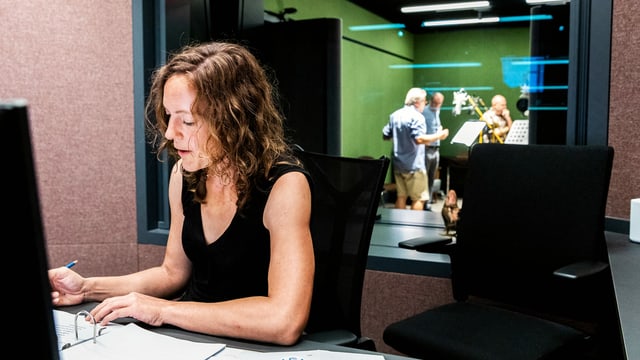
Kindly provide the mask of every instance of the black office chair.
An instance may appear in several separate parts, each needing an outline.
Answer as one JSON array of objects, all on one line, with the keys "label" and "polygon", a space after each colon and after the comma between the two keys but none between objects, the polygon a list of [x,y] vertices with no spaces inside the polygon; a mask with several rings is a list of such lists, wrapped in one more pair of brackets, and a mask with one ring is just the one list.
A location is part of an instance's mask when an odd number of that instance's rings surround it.
[{"label": "black office chair", "polygon": [[428,359],[616,359],[617,345],[608,336],[617,332],[613,325],[615,310],[604,237],[605,210],[614,150],[605,146],[478,144],[471,149],[460,217],[457,227],[457,240],[451,256],[451,278],[455,302],[427,310],[389,325],[383,332],[384,343],[409,356]]},{"label": "black office chair", "polygon": [[311,230],[313,239],[316,265],[312,305],[308,325],[303,337],[310,340],[371,350],[375,350],[375,344],[372,339],[361,336],[361,302],[364,278],[372,232],[389,163],[389,158],[370,159],[342,157],[309,152],[297,147],[295,152],[310,173],[314,183],[313,188]]}]

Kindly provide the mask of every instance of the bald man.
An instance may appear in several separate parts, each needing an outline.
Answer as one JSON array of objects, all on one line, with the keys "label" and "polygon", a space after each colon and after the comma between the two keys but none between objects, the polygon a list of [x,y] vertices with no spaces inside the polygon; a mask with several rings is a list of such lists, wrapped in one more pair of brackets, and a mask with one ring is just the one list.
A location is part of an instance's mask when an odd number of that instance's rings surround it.
[{"label": "bald man", "polygon": [[496,143],[494,142],[504,143],[504,142],[512,124],[512,120],[510,116],[510,112],[507,106],[507,99],[502,95],[498,94],[493,97],[491,101],[491,108],[484,113],[482,118],[487,124],[490,130],[489,133],[485,134],[483,139],[485,142],[489,142]]}]

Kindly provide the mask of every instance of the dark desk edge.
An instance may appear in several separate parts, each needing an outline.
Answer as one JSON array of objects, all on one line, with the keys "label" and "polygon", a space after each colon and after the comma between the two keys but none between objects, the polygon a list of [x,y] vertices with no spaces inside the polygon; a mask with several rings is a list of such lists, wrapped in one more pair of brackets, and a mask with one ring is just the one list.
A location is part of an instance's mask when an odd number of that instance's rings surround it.
[{"label": "dark desk edge", "polygon": [[405,249],[398,247],[393,247],[372,245],[369,250],[369,254],[367,264],[367,269],[371,270],[418,275],[447,278],[450,278],[450,260],[448,255],[442,254],[417,252],[417,250]]},{"label": "dark desk edge", "polygon": [[630,224],[630,220],[626,219],[611,217],[605,217],[605,231],[609,231],[611,232],[625,234],[629,234]]},{"label": "dark desk edge", "polygon": [[[414,250],[402,249],[398,247],[388,247],[372,244],[370,247],[367,265],[367,269],[381,271],[446,278],[450,278],[450,261],[447,255],[431,253],[421,253]],[[605,217],[605,231],[614,233],[629,234],[629,220],[611,217]],[[391,223],[377,222],[386,225],[394,225]],[[396,223],[396,225],[413,226],[406,224],[400,224]]]}]

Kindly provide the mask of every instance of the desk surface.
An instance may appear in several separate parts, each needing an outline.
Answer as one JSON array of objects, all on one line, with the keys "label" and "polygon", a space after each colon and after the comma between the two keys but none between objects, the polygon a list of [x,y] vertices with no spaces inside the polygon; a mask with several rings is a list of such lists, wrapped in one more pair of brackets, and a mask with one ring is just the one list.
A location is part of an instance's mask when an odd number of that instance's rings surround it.
[{"label": "desk surface", "polygon": [[640,359],[640,244],[630,242],[628,234],[606,232],[608,254],[615,293],[618,313],[625,354],[627,359]]},{"label": "desk surface", "polygon": [[444,222],[440,213],[425,211],[408,210],[389,208],[379,208],[381,217],[374,225],[368,256],[367,268],[373,270],[448,278],[450,274],[450,259],[448,255],[436,253],[425,253],[410,249],[400,248],[398,242],[418,237],[440,234],[444,234]]},{"label": "desk surface", "polygon": [[410,225],[413,226],[422,226],[440,228],[444,228],[445,224],[441,213],[437,212],[390,208],[381,208],[378,209],[378,214],[380,214],[380,219],[376,221],[376,224]]},{"label": "desk surface", "polygon": [[[152,331],[177,338],[192,341],[215,343],[220,343],[232,348],[264,352],[275,352],[319,350],[325,350],[343,352],[382,355],[387,360],[410,360],[414,358],[368,351],[341,346],[311,341],[307,340],[303,340],[292,346],[284,346],[253,342],[221,337],[212,336],[188,331],[173,327],[153,327],[143,326]],[[73,313],[83,310],[91,310],[97,303],[88,303],[79,305],[59,308],[61,310]]]}]

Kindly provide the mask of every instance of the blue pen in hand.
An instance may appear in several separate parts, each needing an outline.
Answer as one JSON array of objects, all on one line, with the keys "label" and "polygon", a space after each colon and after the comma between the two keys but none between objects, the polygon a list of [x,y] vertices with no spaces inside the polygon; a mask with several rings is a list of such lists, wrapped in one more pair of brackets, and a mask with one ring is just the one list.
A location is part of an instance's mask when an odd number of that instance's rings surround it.
[{"label": "blue pen in hand", "polygon": [[65,265],[65,267],[70,268],[71,268],[75,265],[77,264],[78,260],[73,260],[75,261],[72,261]]}]

